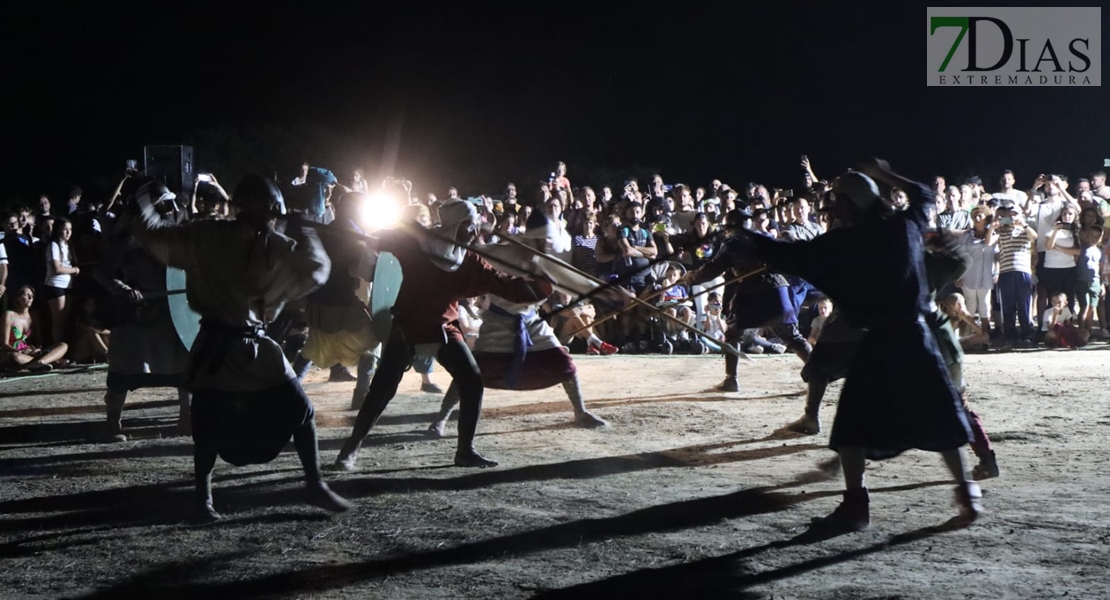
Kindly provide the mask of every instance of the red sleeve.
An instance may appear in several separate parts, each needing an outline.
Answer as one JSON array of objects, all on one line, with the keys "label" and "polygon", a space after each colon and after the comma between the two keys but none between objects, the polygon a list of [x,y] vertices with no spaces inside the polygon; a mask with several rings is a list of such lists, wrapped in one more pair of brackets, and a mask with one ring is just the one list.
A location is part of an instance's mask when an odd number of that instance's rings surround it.
[{"label": "red sleeve", "polygon": [[464,292],[460,297],[475,297],[487,293],[496,295],[512,302],[523,303],[541,302],[547,299],[554,291],[550,283],[521,277],[510,276],[497,270],[486,261],[472,252],[468,252],[460,270],[465,277]]}]

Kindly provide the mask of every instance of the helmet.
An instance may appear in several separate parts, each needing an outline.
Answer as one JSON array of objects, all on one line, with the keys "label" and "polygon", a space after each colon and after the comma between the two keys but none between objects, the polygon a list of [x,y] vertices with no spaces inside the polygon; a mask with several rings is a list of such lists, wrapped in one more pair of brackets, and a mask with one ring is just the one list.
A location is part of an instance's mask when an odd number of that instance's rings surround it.
[{"label": "helmet", "polygon": [[237,206],[239,211],[245,213],[268,213],[275,216],[286,214],[284,199],[280,190],[274,181],[257,174],[248,174],[239,183],[232,196],[232,203]]},{"label": "helmet", "polygon": [[849,171],[837,178],[832,190],[838,197],[845,196],[851,200],[854,205],[865,211],[870,210],[880,198],[878,186],[870,177],[855,171]]},{"label": "helmet", "polygon": [[737,208],[726,213],[723,223],[724,229],[739,229],[744,227],[744,222],[753,218],[752,213],[746,208]]}]

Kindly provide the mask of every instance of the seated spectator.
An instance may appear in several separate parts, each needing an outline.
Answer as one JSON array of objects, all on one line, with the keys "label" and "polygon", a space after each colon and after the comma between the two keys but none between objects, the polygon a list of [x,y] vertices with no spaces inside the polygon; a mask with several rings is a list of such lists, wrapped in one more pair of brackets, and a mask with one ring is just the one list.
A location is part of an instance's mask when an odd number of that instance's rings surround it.
[{"label": "seated spectator", "polygon": [[1041,322],[1045,346],[1051,348],[1072,348],[1087,345],[1091,332],[1079,329],[1076,325],[1076,317],[1068,307],[1068,296],[1062,292],[1051,297],[1051,305],[1045,312]]},{"label": "seated spectator", "polygon": [[718,292],[710,292],[707,297],[707,301],[701,329],[709,335],[714,340],[718,342],[724,342],[727,325],[723,317],[721,297]]},{"label": "seated spectator", "polygon": [[59,362],[69,349],[66,343],[58,343],[45,349],[31,345],[30,340],[34,327],[33,318],[30,312],[34,299],[34,291],[29,285],[25,285],[18,290],[13,300],[12,310],[6,311],[5,330],[8,334],[3,348],[2,363],[5,369],[26,370],[36,373],[51,371],[53,363]]},{"label": "seated spectator", "polygon": [[948,318],[958,338],[962,348],[966,352],[985,351],[989,346],[989,335],[978,324],[966,305],[965,297],[960,293],[952,293],[941,303],[941,309]]},{"label": "seated spectator", "polygon": [[586,354],[592,356],[607,356],[619,352],[617,347],[602,340],[594,329],[593,324],[597,317],[596,310],[593,304],[587,301],[581,303],[561,312],[559,321],[555,323],[557,338],[568,347],[568,351],[573,354]]},{"label": "seated spectator", "polygon": [[[693,304],[684,286],[675,284],[682,275],[679,267],[672,265],[667,269],[661,282],[655,286],[661,292],[655,304],[667,314],[691,325],[695,324],[692,310]],[[668,319],[664,324],[668,336],[687,331]]]},{"label": "seated spectator", "polygon": [[485,301],[484,297],[466,298],[459,302],[458,319],[460,329],[464,336],[465,343],[473,350],[479,335],[482,322],[481,313]]},{"label": "seated spectator", "polygon": [[97,316],[97,307],[95,298],[89,298],[82,304],[81,310],[74,312],[75,336],[67,357],[76,364],[95,364],[107,362],[108,346],[110,342],[110,331]]},{"label": "seated spectator", "polygon": [[817,301],[816,306],[818,314],[812,321],[810,325],[810,332],[808,340],[811,346],[816,344],[820,336],[822,329],[832,313],[833,305],[832,300],[826,297]]},{"label": "seated spectator", "polygon": [[742,338],[742,348],[744,352],[752,354],[761,354],[765,353],[778,354],[783,354],[787,348],[779,338],[775,337],[770,328],[753,328],[744,330]]}]

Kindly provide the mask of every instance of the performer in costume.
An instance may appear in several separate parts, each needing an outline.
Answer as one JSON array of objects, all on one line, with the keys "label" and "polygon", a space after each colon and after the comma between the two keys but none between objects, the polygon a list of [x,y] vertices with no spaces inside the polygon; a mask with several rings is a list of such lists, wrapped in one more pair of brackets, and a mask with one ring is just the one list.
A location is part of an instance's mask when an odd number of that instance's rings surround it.
[{"label": "performer in costume", "polygon": [[[832,514],[818,522],[819,529],[839,532],[864,530],[870,525],[869,498],[864,482],[865,459],[887,459],[912,448],[940,452],[957,484],[958,522],[971,523],[981,511],[981,491],[969,476],[964,449],[972,437],[963,406],[940,355],[937,342],[924,318],[929,312],[922,235],[930,225],[925,206],[933,203],[933,193],[925,186],[893,174],[885,163],[876,160],[864,173],[849,172],[839,178],[832,194],[834,212],[844,225],[813,240],[785,243],[746,232],[739,237],[740,244],[772,267],[802,277],[839,303],[844,315],[867,332],[848,371],[830,438],[830,447],[839,453],[847,489],[842,503]],[[875,181],[869,175],[907,191],[911,198],[911,208],[886,219]],[[884,302],[875,303],[871,289],[884,289]]]},{"label": "performer in costume", "polygon": [[377,360],[380,344],[372,332],[371,319],[367,305],[358,295],[360,280],[371,281],[373,260],[366,244],[343,232],[365,235],[357,223],[359,205],[367,200],[367,196],[359,191],[342,195],[337,202],[335,219],[329,224],[317,229],[322,243],[332,263],[330,274],[326,283],[307,297],[305,316],[308,326],[307,340],[294,364],[294,371],[301,380],[314,363],[321,365],[342,365],[346,367],[357,367],[357,379],[351,402],[351,409],[359,410],[367,391]]},{"label": "performer in costume", "polygon": [[[486,388],[516,390],[540,390],[561,383],[573,407],[575,425],[587,428],[608,427],[607,422],[586,410],[575,365],[550,326],[537,312],[546,299],[530,303],[517,303],[490,293],[488,309],[484,313],[473,353]],[[535,276],[550,280],[558,291],[577,297],[584,296],[601,286],[560,261],[546,259],[508,242],[475,246],[481,255],[493,257],[498,268],[514,275]],[[522,240],[541,252],[548,253],[558,232],[544,212],[536,211],[529,217]],[[445,424],[459,402],[459,387],[453,382],[444,397],[439,415],[429,428],[429,433],[437,438],[443,436]]]},{"label": "performer in costume", "polygon": [[[930,312],[926,314],[925,319],[937,341],[939,350],[952,381],[960,395],[973,437],[971,447],[980,462],[972,469],[972,478],[976,480],[998,477],[1000,473],[995,454],[980,418],[967,403],[967,390],[962,368],[964,352],[948,318],[936,304],[936,296],[941,289],[960,278],[966,269],[967,262],[956,246],[956,242],[950,239],[940,230],[928,231],[924,257],[925,272],[928,283]],[[807,435],[820,433],[819,409],[824,393],[829,383],[845,376],[866,334],[866,330],[852,326],[838,311],[827,323],[809,360],[803,368],[802,375],[808,386],[805,414],[799,419],[787,425],[787,429]]]},{"label": "performer in costume", "polygon": [[[792,352],[805,362],[812,348],[799,330],[797,315],[786,278],[778,273],[767,272],[725,286],[724,303],[727,308],[725,341],[738,348],[745,329],[770,327]],[[752,217],[746,210],[736,209],[725,215],[724,228],[728,237],[710,261],[686,274],[679,280],[679,284],[702,284],[712,280],[730,270],[737,275],[755,270],[763,265],[759,260],[755,260],[745,246],[736,241],[740,232],[744,230],[744,222]],[[738,357],[732,354],[725,353],[726,378],[719,387],[722,391],[734,392],[739,390],[737,375]]]},{"label": "performer in costume", "polygon": [[481,467],[497,466],[496,462],[482,457],[472,446],[480,414],[483,391],[482,374],[456,323],[459,299],[491,293],[510,301],[528,304],[545,300],[552,292],[551,285],[501,273],[467,247],[477,239],[480,220],[474,204],[460,200],[450,200],[439,207],[440,225],[430,230],[412,226],[380,232],[378,251],[391,253],[401,266],[403,277],[392,311],[393,317],[389,339],[385,342],[381,361],[374,375],[365,401],[359,412],[352,432],[336,460],[336,467],[345,470],[353,470],[361,444],[396,393],[398,384],[415,357],[434,356],[452,376],[461,397],[460,431],[454,463],[458,466]]},{"label": "performer in costume", "polygon": [[[178,389],[179,405],[178,431],[182,436],[191,433],[190,414],[191,395],[184,386],[189,353],[179,336],[172,320],[166,286],[166,266],[144,249],[133,231],[132,219],[142,218],[131,209],[120,216],[107,242],[108,250],[93,272],[94,277],[111,295],[98,303],[105,322],[111,329],[112,339],[108,346],[107,407],[107,426],[109,439],[127,441],[120,423],[128,392],[147,387],[172,387]],[[148,196],[145,201],[153,207],[152,217],[158,227],[176,225],[183,220],[184,212],[176,210],[175,195],[164,188],[146,187],[148,193],[158,193],[157,197]]]},{"label": "performer in costume", "polygon": [[157,260],[186,271],[189,304],[202,315],[201,328],[189,355],[188,387],[193,394],[192,417],[197,504],[201,517],[213,520],[221,518],[213,507],[211,478],[217,455],[233,465],[264,464],[276,458],[291,436],[305,472],[308,503],[333,511],[349,510],[350,504],[331,491],[323,481],[320,468],[313,406],[301,387],[279,345],[265,334],[265,325],[279,313],[288,299],[304,297],[327,280],[331,263],[313,230],[289,221],[285,235],[273,231],[276,214],[285,214],[282,196],[275,183],[257,175],[248,175],[237,187],[232,199],[238,215],[231,221],[200,221],[172,227],[159,218],[149,199],[159,196],[157,182],[140,187],[137,197],[143,217],[132,220],[137,237]]}]

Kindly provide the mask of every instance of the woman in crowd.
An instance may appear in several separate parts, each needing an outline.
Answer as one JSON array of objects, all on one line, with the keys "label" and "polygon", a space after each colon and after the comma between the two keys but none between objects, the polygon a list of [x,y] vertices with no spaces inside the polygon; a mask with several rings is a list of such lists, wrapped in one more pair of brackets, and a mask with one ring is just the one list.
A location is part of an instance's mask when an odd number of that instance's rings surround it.
[{"label": "woman in crowd", "polygon": [[81,272],[75,265],[77,261],[69,242],[73,232],[72,224],[68,219],[60,217],[54,221],[46,262],[47,272],[44,284],[44,291],[50,310],[52,321],[52,343],[57,344],[65,341],[65,332],[68,321],[69,308],[66,302],[67,294],[72,285],[73,276]]},{"label": "woman in crowd", "polygon": [[1076,279],[1075,270],[1077,258],[1080,253],[1079,237],[1078,208],[1071,204],[1066,204],[1061,210],[1053,229],[1049,234],[1046,243],[1045,263],[1038,273],[1046,294],[1053,299],[1061,292],[1068,296],[1068,305],[1075,313],[1074,283]]},{"label": "woman in crowd", "polygon": [[51,364],[57,362],[66,354],[68,347],[64,342],[56,343],[52,346],[45,348],[36,347],[29,342],[34,325],[30,309],[34,300],[34,290],[27,284],[19,289],[14,298],[12,310],[6,311],[5,318],[5,330],[7,334],[3,347],[2,362],[5,369],[14,368],[18,370],[25,369],[35,373],[52,370]]},{"label": "woman in crowd", "polygon": [[972,317],[979,316],[981,330],[989,333],[991,314],[991,292],[998,279],[998,235],[993,228],[994,216],[987,206],[976,206],[971,212],[972,228],[961,234],[959,238],[964,252],[968,258],[967,270],[957,284],[963,291],[966,304],[966,310]]}]

